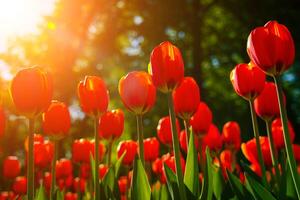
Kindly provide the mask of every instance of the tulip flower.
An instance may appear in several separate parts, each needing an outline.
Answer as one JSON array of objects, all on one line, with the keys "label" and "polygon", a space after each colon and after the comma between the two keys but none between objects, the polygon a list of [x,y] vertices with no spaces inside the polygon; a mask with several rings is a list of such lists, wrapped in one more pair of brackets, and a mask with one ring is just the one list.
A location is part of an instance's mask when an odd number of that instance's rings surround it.
[{"label": "tulip flower", "polygon": [[126,194],[127,189],[128,185],[128,180],[127,176],[121,176],[118,181],[118,183],[119,189],[121,194]]},{"label": "tulip flower", "polygon": [[160,175],[162,172],[162,166],[163,168],[162,164],[163,166],[162,159],[160,158],[158,158],[153,162],[151,168],[152,166],[152,170],[155,174]]},{"label": "tulip flower", "polygon": [[26,177],[22,176],[17,176],[19,177],[16,177],[13,183],[12,188],[15,194],[21,195],[25,195],[27,190],[27,181]]},{"label": "tulip flower", "polygon": [[13,179],[19,175],[21,170],[21,166],[20,162],[16,156],[8,156],[3,162],[3,177],[9,179]]},{"label": "tulip flower", "polygon": [[195,114],[191,117],[190,124],[192,128],[194,134],[198,135],[196,136],[201,136],[205,135],[208,131],[212,122],[212,113],[210,109],[205,102],[200,102],[197,110]]},{"label": "tulip flower", "polygon": [[73,188],[75,192],[77,192],[84,193],[85,191],[86,185],[87,187],[87,182],[86,180],[82,178],[76,177],[75,179],[74,177],[73,184]]},{"label": "tulip flower", "polygon": [[81,163],[80,168],[80,176],[81,178],[88,179],[90,176],[91,168],[90,164],[86,163]]},{"label": "tulip flower", "polygon": [[[33,138],[34,143],[44,143],[44,137],[42,135],[38,134],[34,134],[34,140]],[[25,151],[28,152],[29,148],[28,150],[28,145],[29,139],[30,138],[26,137],[24,144]]]},{"label": "tulip flower", "polygon": [[[186,136],[187,134],[185,130],[182,130],[179,135],[180,135],[179,138],[180,145],[182,150],[186,153],[188,152],[187,140],[187,136]],[[194,140],[195,148],[198,149],[199,143],[198,139],[196,138],[194,138]]]},{"label": "tulip flower", "polygon": [[52,96],[53,91],[52,80],[48,74],[37,67],[33,67],[31,68],[26,68],[21,70],[16,74],[11,83],[10,92],[12,99],[18,113],[27,117],[29,121],[29,156],[27,162],[27,168],[28,188],[27,195],[29,200],[32,200],[34,197],[34,161],[33,146],[34,122],[36,117],[47,108],[50,103]]},{"label": "tulip flower", "polygon": [[131,165],[133,163],[136,153],[137,155],[138,146],[136,142],[131,140],[127,140],[125,141],[121,141],[118,146],[117,149],[117,154],[119,159],[123,154],[126,151],[125,155],[122,162],[125,165]]},{"label": "tulip flower", "polygon": [[252,63],[247,64],[243,63],[239,64],[231,71],[230,78],[231,81],[234,89],[237,94],[247,100],[253,99],[259,95],[262,91],[264,87],[266,77],[265,76],[264,72],[257,66]]},{"label": "tulip flower", "polygon": [[5,132],[6,118],[3,108],[0,106],[0,139],[3,137]]},{"label": "tulip flower", "polygon": [[78,198],[78,197],[77,193],[67,192],[64,196],[64,200],[77,200]]},{"label": "tulip flower", "polygon": [[252,61],[268,74],[273,75],[278,75],[282,73],[288,69],[293,64],[295,55],[295,49],[293,39],[289,31],[286,26],[275,21],[270,21],[262,27],[258,27],[252,30],[248,38],[247,46],[247,50],[248,54]]},{"label": "tulip flower", "polygon": [[34,162],[35,166],[41,169],[43,169],[49,166],[50,166],[52,159],[53,161],[54,153],[54,144],[49,141],[44,141],[43,143],[37,142],[34,143]]},{"label": "tulip flower", "polygon": [[210,150],[219,151],[222,147],[223,143],[222,142],[222,138],[218,129],[214,124],[211,124],[207,134],[204,136],[203,141],[203,145],[202,147],[205,151],[206,147],[207,146]]},{"label": "tulip flower", "polygon": [[[284,142],[283,129],[282,125],[281,120],[280,118],[276,118],[272,123],[272,125],[271,129],[274,142],[277,149],[283,149],[285,145]],[[295,132],[291,123],[290,122],[288,123],[290,138],[291,138],[291,142],[293,143],[295,138]]]},{"label": "tulip flower", "polygon": [[102,179],[103,179],[106,174],[107,173],[109,168],[108,167],[107,165],[101,164],[99,166],[99,178]]},{"label": "tulip flower", "polygon": [[49,192],[51,187],[52,180],[52,176],[51,173],[47,172],[44,174],[43,181],[43,185],[45,188],[47,192]]},{"label": "tulip flower", "polygon": [[[83,139],[76,140],[73,142],[72,149],[72,160],[75,162],[81,163],[85,163],[89,164],[90,162],[90,154],[92,154],[94,156],[95,153],[94,148],[95,141],[93,139],[92,141],[85,139],[81,138]],[[101,143],[99,143],[98,151],[99,159],[100,160],[102,160],[103,157],[105,152],[105,146]]]},{"label": "tulip flower", "polygon": [[151,162],[158,158],[159,154],[160,143],[159,142],[157,139],[158,138],[153,137],[151,138],[144,139],[143,144],[144,142],[145,157],[145,161]]},{"label": "tulip flower", "polygon": [[[170,117],[167,116],[160,119],[157,126],[157,135],[159,139],[163,144],[172,146],[172,134],[171,125],[171,121]],[[176,128],[178,135],[180,128],[179,121],[176,118]]]},{"label": "tulip flower", "polygon": [[225,124],[224,124],[222,133],[222,137],[224,144],[230,148],[231,149],[239,150],[241,143],[241,141],[240,128],[238,123],[233,121],[230,121]]},{"label": "tulip flower", "polygon": [[65,158],[62,158],[56,162],[56,179],[63,179],[67,178],[72,175],[73,169],[73,168],[71,160],[69,160]]},{"label": "tulip flower", "polygon": [[223,175],[226,178],[224,179],[228,179],[227,175],[226,170],[231,171],[233,170],[233,167],[232,166],[234,162],[233,163],[233,159],[236,159],[233,156],[231,151],[229,150],[223,150],[220,155],[220,162]]},{"label": "tulip flower", "polygon": [[[163,170],[162,168],[163,174],[161,174],[165,177],[166,177],[165,172],[164,164],[166,164],[175,174],[177,169],[175,163],[175,157],[170,155],[171,154],[165,154],[168,156],[162,156]],[[180,162],[182,170],[182,173],[186,172],[185,171],[185,161],[182,157],[181,155],[180,158]]]}]

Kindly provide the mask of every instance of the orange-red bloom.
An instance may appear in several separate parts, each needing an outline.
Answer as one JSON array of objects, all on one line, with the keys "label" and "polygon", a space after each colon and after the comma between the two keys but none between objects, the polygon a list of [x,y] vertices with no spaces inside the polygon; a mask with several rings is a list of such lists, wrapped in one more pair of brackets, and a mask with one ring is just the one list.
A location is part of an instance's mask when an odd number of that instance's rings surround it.
[{"label": "orange-red bloom", "polygon": [[52,80],[48,74],[37,67],[31,68],[26,68],[19,71],[15,76],[12,81],[10,90],[13,102],[19,114],[23,115],[27,117],[31,118],[35,117],[46,109],[50,103],[52,96],[53,91]]},{"label": "orange-red bloom", "polygon": [[0,138],[2,138],[4,134],[5,130],[6,121],[6,117],[3,109],[0,105]]},{"label": "orange-red bloom", "polygon": [[293,40],[291,35],[287,27],[275,21],[270,21],[262,27],[255,28],[250,34],[248,38],[247,47],[247,51],[249,56],[254,63],[259,66],[262,70],[271,75],[278,75],[286,70],[293,64],[295,55],[295,49]]},{"label": "orange-red bloom", "polygon": [[22,176],[18,176],[20,177],[16,177],[12,186],[12,188],[15,194],[21,195],[25,195],[27,191],[27,181],[26,177]]},{"label": "orange-red bloom", "polygon": [[[272,133],[272,134],[275,146],[277,149],[281,149],[284,148],[285,144],[284,143],[283,129],[282,125],[281,120],[280,118],[276,118],[272,123],[272,129],[271,127]],[[289,121],[288,123],[288,127],[291,141],[291,143],[293,143],[295,138],[295,133],[292,125]]]},{"label": "orange-red bloom", "polygon": [[[171,124],[171,120],[169,116],[165,117],[164,117],[159,120],[157,128],[157,135],[159,139],[163,144],[168,145],[172,145],[172,137]],[[176,124],[178,135],[179,135],[180,130],[180,126],[178,121],[176,118]]]},{"label": "orange-red bloom", "polygon": [[108,111],[103,114],[99,120],[99,127],[98,132],[99,130],[99,135],[103,138],[107,139],[112,138],[119,138],[122,134],[124,127],[124,114],[122,110],[120,109],[115,109],[117,110]]},{"label": "orange-red bloom", "polygon": [[62,158],[56,162],[56,179],[64,179],[70,177],[68,176],[72,176],[73,169],[71,160],[69,160],[65,158]]},{"label": "orange-red bloom", "polygon": [[140,115],[145,113],[149,111],[153,106],[155,102],[156,98],[156,90],[154,85],[153,84],[151,76],[145,72],[139,71],[133,71],[122,77],[119,82],[119,92],[121,99],[123,103],[129,111],[133,112],[135,114]]},{"label": "orange-red bloom", "polygon": [[263,90],[259,96],[255,99],[254,104],[255,111],[259,117],[260,117],[265,120],[271,120],[276,117],[280,115],[280,113],[276,88],[275,84],[271,82],[266,82]]},{"label": "orange-red bloom", "polygon": [[217,151],[221,149],[222,147],[222,138],[218,129],[214,124],[211,124],[207,134],[204,136],[203,141],[202,148],[206,149],[206,146],[211,150]]},{"label": "orange-red bloom", "polygon": [[43,129],[45,134],[55,139],[60,139],[66,136],[70,128],[71,124],[70,114],[67,105],[62,102],[56,101],[52,101],[45,113],[43,113]]},{"label": "orange-red bloom", "polygon": [[122,163],[126,165],[130,165],[132,164],[137,153],[138,147],[137,143],[135,141],[129,140],[125,140],[127,141],[121,141],[118,146],[117,149],[117,154],[119,159],[123,154],[126,151],[124,158],[122,162]]},{"label": "orange-red bloom", "polygon": [[16,177],[20,174],[21,169],[21,165],[20,162],[16,156],[8,156],[3,162],[3,177],[8,179],[12,179]]},{"label": "orange-red bloom", "polygon": [[99,179],[103,179],[106,174],[108,171],[109,167],[108,166],[104,164],[100,164],[99,167]]},{"label": "orange-red bloom", "polygon": [[212,113],[210,109],[205,102],[200,102],[198,106],[198,108],[196,112],[192,117],[190,120],[190,124],[193,130],[193,133],[199,136],[199,135],[203,135],[207,133],[212,122]]},{"label": "orange-red bloom", "polygon": [[43,169],[49,166],[50,166],[52,160],[54,155],[54,144],[51,142],[47,140],[43,142],[34,142],[34,163],[36,167]]},{"label": "orange-red bloom", "polygon": [[153,138],[148,138],[144,139],[143,143],[144,145],[144,153],[145,161],[151,162],[158,158],[159,154],[160,143],[159,142],[156,137],[151,137]]},{"label": "orange-red bloom", "polygon": [[121,194],[126,194],[128,183],[128,177],[126,176],[121,176],[118,181],[118,183],[119,189]]},{"label": "orange-red bloom", "polygon": [[94,76],[86,76],[83,82],[81,80],[78,86],[78,94],[82,110],[86,113],[89,114],[96,115],[100,115],[104,113],[107,109],[109,101],[109,94],[105,83],[100,77]]},{"label": "orange-red bloom", "polygon": [[[183,129],[180,133],[179,140],[180,146],[182,150],[186,153],[187,153],[187,149],[188,149],[186,140],[187,138],[185,129],[184,131]],[[199,143],[198,138],[195,137],[194,140],[195,148],[198,149]]]},{"label": "orange-red bloom", "polygon": [[189,120],[196,111],[200,102],[200,91],[198,86],[195,80],[191,77],[185,77],[178,86],[173,92],[173,97],[175,113],[180,117],[185,120]]},{"label": "orange-red bloom", "polygon": [[184,77],[184,65],[180,50],[170,42],[167,41],[160,44],[154,48],[152,52],[150,57],[149,72],[152,76],[154,85],[161,91],[165,93],[174,90]]},{"label": "orange-red bloom", "polygon": [[[174,155],[172,155],[168,153],[168,154],[163,155],[161,159],[162,159],[162,171],[163,173],[161,175],[161,181],[164,183],[166,181],[166,177],[164,164],[166,164],[175,174],[176,172],[176,168],[175,159]],[[185,161],[181,155],[180,157],[180,164],[182,169],[183,175],[185,171],[185,165],[186,165]]]},{"label": "orange-red bloom", "polygon": [[[257,146],[255,138],[254,138],[244,143],[242,143],[241,148],[244,155],[251,163],[255,165],[255,164],[259,165],[257,149],[256,144]],[[270,151],[270,147],[269,142],[267,137],[261,136],[259,137],[261,149],[262,150],[263,158],[265,165],[268,167],[272,166],[272,163]]]},{"label": "orange-red bloom", "polygon": [[236,93],[247,100],[252,99],[259,95],[262,91],[264,87],[265,81],[265,75],[263,71],[261,70],[255,65],[251,63],[247,64],[243,63],[241,64],[236,65],[236,66],[231,72],[230,77],[233,87]]},{"label": "orange-red bloom", "polygon": [[67,192],[64,197],[64,200],[77,200],[78,198],[78,197],[77,193]]},{"label": "orange-red bloom", "polygon": [[221,167],[223,175],[226,179],[228,178],[227,175],[226,170],[231,171],[233,170],[233,166],[232,168],[233,163],[233,159],[236,159],[234,158],[233,157],[232,152],[230,150],[226,150],[226,149],[222,151],[220,155],[220,159]]},{"label": "orange-red bloom", "polygon": [[238,123],[233,121],[230,121],[225,124],[224,124],[222,133],[222,137],[224,144],[230,148],[235,148],[233,149],[239,150],[241,143],[240,128]]},{"label": "orange-red bloom", "polygon": [[84,193],[85,191],[86,185],[87,187],[87,182],[86,180],[82,178],[76,177],[75,179],[74,177],[73,184],[73,188],[75,192],[79,192]]},{"label": "orange-red bloom", "polygon": [[[76,140],[73,142],[72,151],[72,159],[74,162],[85,163],[90,163],[90,157],[91,153],[94,157],[94,147],[95,143],[94,140],[89,141],[91,140],[83,139]],[[99,160],[103,160],[102,159],[105,153],[105,148],[104,144],[100,143],[99,144]]]}]

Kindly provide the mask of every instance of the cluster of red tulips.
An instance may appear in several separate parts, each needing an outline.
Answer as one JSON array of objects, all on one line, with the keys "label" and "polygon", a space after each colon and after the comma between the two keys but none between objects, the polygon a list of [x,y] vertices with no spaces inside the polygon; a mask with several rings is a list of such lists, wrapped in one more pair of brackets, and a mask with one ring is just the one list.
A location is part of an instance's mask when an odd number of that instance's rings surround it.
[{"label": "cluster of red tulips", "polygon": [[[207,104],[200,100],[200,90],[195,80],[191,77],[184,77],[184,63],[179,49],[169,42],[163,42],[153,49],[150,58],[148,73],[143,71],[133,71],[122,77],[119,82],[119,93],[124,106],[136,117],[138,141],[128,140],[120,141],[116,150],[118,160],[112,163],[113,143],[119,139],[124,129],[124,115],[122,109],[108,110],[109,93],[103,80],[96,76],[87,76],[78,84],[78,95],[82,110],[94,120],[94,138],[81,138],[73,141],[71,158],[57,158],[58,141],[67,137],[71,126],[70,114],[66,104],[52,99],[53,88],[51,76],[38,67],[22,69],[13,78],[10,89],[12,100],[18,113],[26,117],[29,123],[28,137],[24,143],[24,148],[27,154],[25,167],[27,171],[27,176],[21,175],[22,167],[16,156],[9,156],[3,160],[2,174],[9,186],[1,191],[0,199],[22,199],[25,195],[28,200],[39,199],[179,199],[274,199],[300,199],[299,165],[300,161],[300,146],[293,143],[295,135],[292,125],[288,120],[285,106],[286,102],[281,86],[280,75],[293,64],[295,53],[293,40],[289,31],[285,26],[274,21],[270,21],[265,26],[256,28],[248,36],[247,51],[251,61],[247,64],[239,64],[231,71],[230,78],[235,92],[249,102],[253,127],[253,139],[245,142],[241,142],[241,130],[237,122],[231,120],[225,124],[221,132],[213,122],[213,114]],[[161,118],[157,125],[157,137],[143,138],[143,117],[155,104],[157,89],[166,94],[169,108],[169,115]],[[266,136],[258,132],[257,115],[266,122]],[[43,135],[35,134],[35,122],[42,113],[42,121]],[[0,111],[0,136],[4,133],[5,117],[3,110]],[[169,151],[161,156],[160,145],[164,145]],[[272,77],[274,82],[266,81],[266,75]],[[181,131],[179,119],[183,121],[184,127]],[[240,160],[240,150],[246,159]],[[106,140],[105,145],[101,141]]]}]

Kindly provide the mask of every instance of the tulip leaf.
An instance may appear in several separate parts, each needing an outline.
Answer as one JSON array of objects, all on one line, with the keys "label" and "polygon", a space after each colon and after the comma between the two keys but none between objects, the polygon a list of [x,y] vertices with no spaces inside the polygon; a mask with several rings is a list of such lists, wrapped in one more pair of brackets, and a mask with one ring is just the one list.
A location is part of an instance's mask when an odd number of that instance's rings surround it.
[{"label": "tulip leaf", "polygon": [[222,173],[222,169],[219,167],[212,166],[213,178],[213,188],[214,194],[217,200],[221,200],[222,198],[222,193],[224,189],[225,185],[225,181]]},{"label": "tulip leaf", "polygon": [[94,179],[92,179],[94,184],[96,183],[94,183],[95,179],[95,161],[91,152],[90,153],[90,162],[92,174],[92,178]]},{"label": "tulip leaf", "polygon": [[132,180],[131,197],[132,200],[142,200],[140,199],[146,200],[150,200],[151,198],[151,191],[147,175],[140,159],[136,156],[135,158],[133,172]]},{"label": "tulip leaf", "polygon": [[206,152],[205,150],[206,156],[206,164],[204,172],[204,179],[203,179],[201,191],[199,199],[201,200],[212,199],[213,189],[212,190],[213,184],[212,173],[211,166],[212,160],[210,154],[209,148],[206,148]]},{"label": "tulip leaf", "polygon": [[241,165],[244,170],[244,172],[246,172],[248,174],[257,181],[261,181],[261,179],[248,165],[242,161],[241,160]]},{"label": "tulip leaf", "polygon": [[161,185],[160,193],[159,200],[169,200],[170,199],[169,196],[170,198],[169,193],[167,187],[164,183],[163,185]]},{"label": "tulip leaf", "polygon": [[188,151],[186,162],[186,169],[188,169],[189,170],[185,170],[184,178],[184,182],[187,187],[191,193],[192,192],[195,196],[198,196],[199,186],[199,173],[198,164],[197,153],[194,142],[194,137],[192,132],[190,135],[190,137]]},{"label": "tulip leaf", "polygon": [[285,181],[286,187],[286,196],[296,199],[297,199],[297,195],[294,184],[292,177],[292,175],[289,167],[287,163],[286,170],[286,183]]},{"label": "tulip leaf", "polygon": [[58,190],[57,191],[56,195],[57,194],[56,196],[56,200],[64,200],[64,193],[62,191]]},{"label": "tulip leaf", "polygon": [[37,195],[36,193],[36,198],[34,199],[39,200],[46,200],[47,199],[45,193],[45,191],[43,185],[41,185],[38,190]]},{"label": "tulip leaf", "polygon": [[271,192],[270,192],[263,186],[257,181],[248,174],[246,174],[246,180],[249,184],[249,185],[252,189],[252,194],[254,195],[255,199],[262,200],[266,200],[264,199],[271,200],[276,200],[276,199],[272,194]]},{"label": "tulip leaf", "polygon": [[253,198],[253,196],[251,194],[240,181],[237,177],[227,170],[226,169],[228,178],[230,184],[233,191],[239,200],[240,199],[247,199],[252,200]]},{"label": "tulip leaf", "polygon": [[114,166],[115,174],[116,179],[119,175],[119,171],[122,164],[122,162],[125,156],[126,152],[126,149],[121,156],[117,161]]},{"label": "tulip leaf", "polygon": [[112,192],[114,189],[115,177],[113,168],[109,168],[103,179],[103,184],[106,190],[106,188],[109,188]]},{"label": "tulip leaf", "polygon": [[164,169],[167,181],[167,184],[169,192],[171,196],[172,200],[178,200],[180,199],[179,190],[177,182],[177,178],[174,172],[164,163]]}]

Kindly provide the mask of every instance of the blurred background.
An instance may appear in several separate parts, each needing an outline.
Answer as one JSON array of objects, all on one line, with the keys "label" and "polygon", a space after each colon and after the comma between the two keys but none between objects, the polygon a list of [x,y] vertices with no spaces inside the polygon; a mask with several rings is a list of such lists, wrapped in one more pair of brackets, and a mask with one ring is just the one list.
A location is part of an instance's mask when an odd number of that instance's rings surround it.
[{"label": "blurred background", "polygon": [[[80,109],[77,96],[77,83],[87,75],[94,75],[101,76],[107,83],[110,93],[110,102],[109,109],[121,108],[125,111],[126,117],[125,129],[122,139],[137,138],[136,132],[135,117],[126,111],[120,100],[118,92],[118,82],[121,77],[132,70],[146,70],[151,50],[162,41],[169,40],[181,49],[185,63],[185,75],[195,77],[201,89],[201,99],[207,103],[213,111],[213,121],[221,131],[223,124],[230,120],[238,121],[241,127],[243,140],[248,140],[252,135],[252,130],[248,102],[237,96],[232,88],[229,78],[230,71],[237,63],[250,62],[246,52],[246,43],[248,35],[253,28],[264,25],[268,20],[277,20],[287,26],[294,38],[296,49],[296,58],[293,67],[284,74],[284,87],[287,100],[288,115],[294,126],[299,142],[300,118],[300,24],[300,0],[163,0],[108,0],[1,0],[0,7],[0,77],[1,100],[8,118],[5,137],[0,139],[2,150],[1,156],[12,155],[24,156],[23,145],[27,130],[27,122],[22,118],[17,116],[10,102],[8,90],[10,81],[15,73],[21,68],[36,65],[42,66],[52,74],[54,78],[55,88],[54,99],[66,102],[70,107],[73,123],[70,137],[62,141],[60,151],[61,156],[69,156],[71,141],[76,138],[93,136],[92,120],[84,115]],[[153,110],[144,116],[144,130],[146,137],[156,135],[156,127],[159,119],[168,114],[166,96],[158,92],[157,102]],[[265,134],[264,124],[260,122],[261,134]],[[36,129],[36,133],[43,133],[38,123]]]}]

